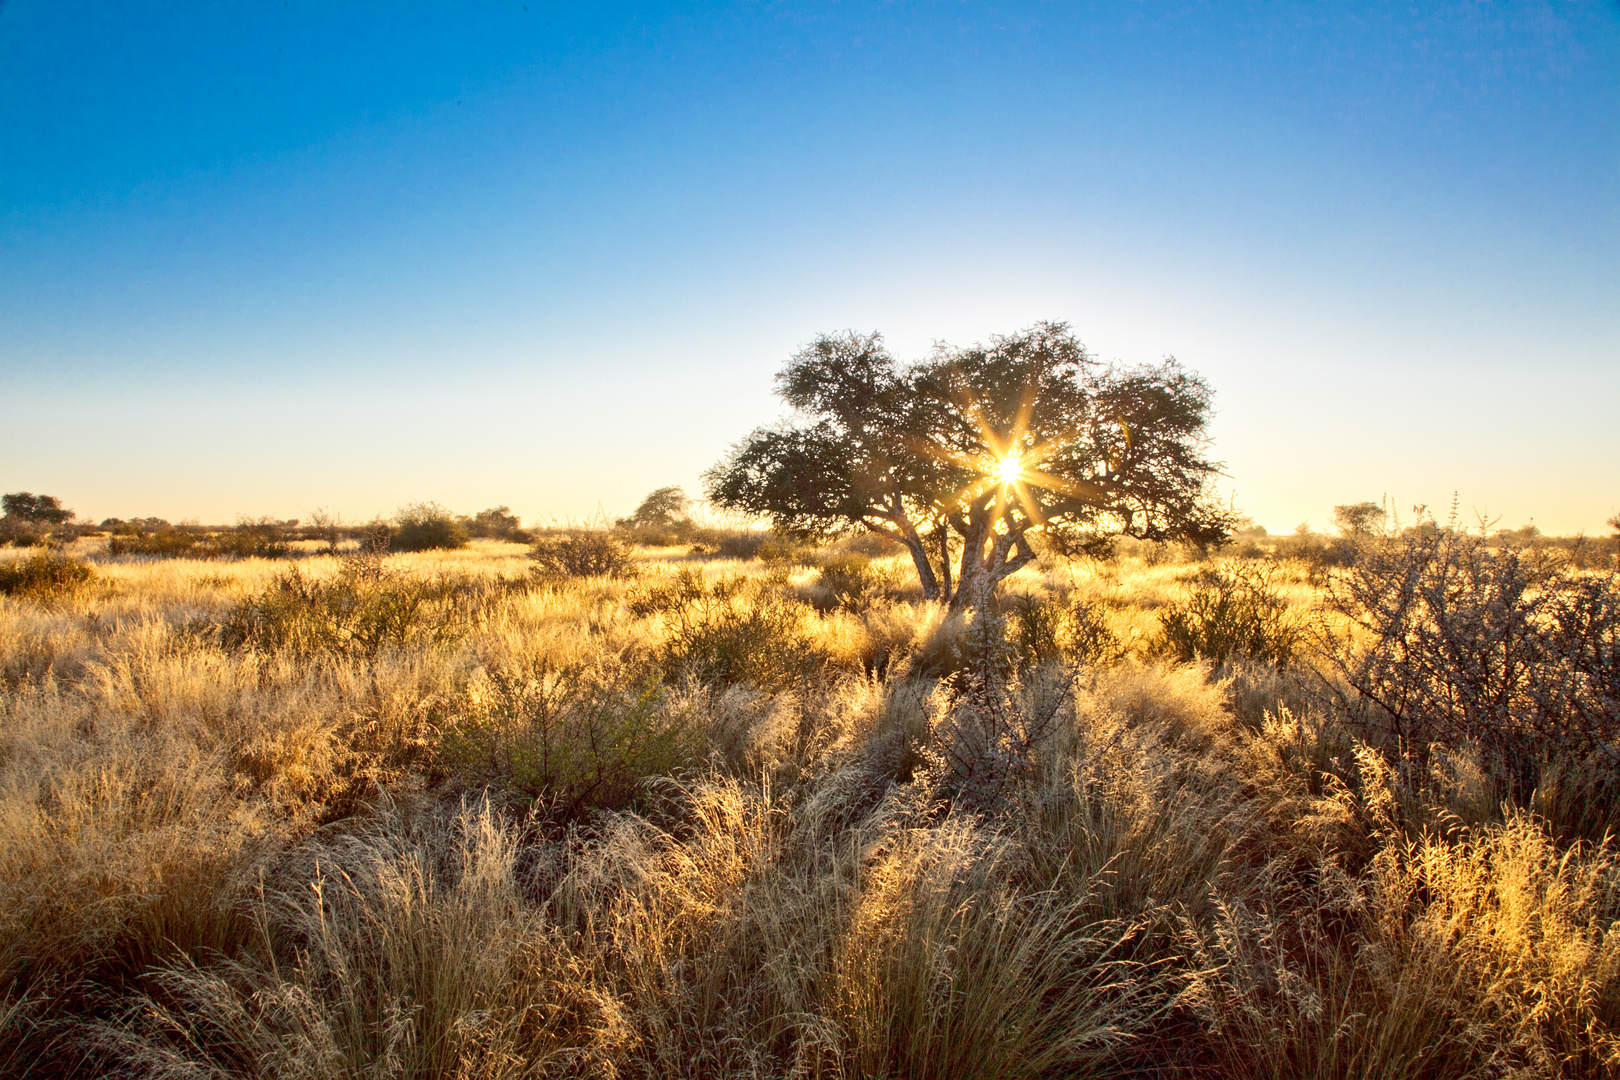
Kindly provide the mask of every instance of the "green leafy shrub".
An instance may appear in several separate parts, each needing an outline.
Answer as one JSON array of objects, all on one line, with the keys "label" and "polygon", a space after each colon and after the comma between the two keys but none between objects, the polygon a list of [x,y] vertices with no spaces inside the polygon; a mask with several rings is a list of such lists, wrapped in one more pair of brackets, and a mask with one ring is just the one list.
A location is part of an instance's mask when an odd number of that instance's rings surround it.
[{"label": "green leafy shrub", "polygon": [[[681,567],[672,578],[656,578],[650,582],[632,587],[626,594],[625,601],[630,613],[639,618],[672,612],[684,606],[698,602],[711,592],[711,586],[706,585],[702,573],[689,567]],[[712,590],[717,595],[733,594],[742,584],[742,578],[734,578],[715,583]]]},{"label": "green leafy shrub", "polygon": [[1305,626],[1272,584],[1273,570],[1261,564],[1250,563],[1200,571],[1182,598],[1169,604],[1160,614],[1161,630],[1160,650],[1184,663],[1201,658],[1220,663],[1236,656],[1286,666],[1298,650]]},{"label": "green leafy shrub", "polygon": [[725,685],[744,683],[780,689],[793,684],[826,661],[804,624],[810,608],[781,594],[781,581],[757,580],[745,583],[741,579],[718,583],[710,589],[689,581],[672,596],[664,599],[666,626],[662,658],[671,677],[689,677],[706,684]]},{"label": "green leafy shrub", "polygon": [[1005,629],[1015,666],[1020,672],[1047,662],[1064,661],[1094,666],[1105,666],[1116,662],[1125,655],[1126,647],[1110,626],[1102,606],[1094,601],[1079,600],[1069,607],[1056,600],[1016,594],[1005,604]]},{"label": "green leafy shrub", "polygon": [[45,599],[69,593],[89,583],[95,577],[92,568],[62,555],[50,552],[41,552],[25,560],[0,564],[0,593],[38,599]]},{"label": "green leafy shrub", "polygon": [[563,535],[542,537],[535,542],[530,552],[530,558],[534,560],[536,572],[547,577],[599,577],[622,578],[634,576],[636,569],[634,554],[629,546],[607,529],[581,529]]},{"label": "green leafy shrub", "polygon": [[842,553],[826,559],[821,564],[814,590],[817,607],[823,610],[838,608],[858,613],[868,610],[873,603],[886,598],[888,594],[886,579],[874,570],[871,559],[863,555],[852,553]]},{"label": "green leafy shrub", "polygon": [[175,527],[163,522],[152,528],[120,523],[108,541],[109,555],[133,555],[162,558],[284,558],[292,552],[287,527],[266,517],[255,520],[244,520],[232,529],[209,532],[196,527]]},{"label": "green leafy shrub", "polygon": [[1006,629],[1019,669],[1025,669],[1046,662],[1066,659],[1065,639],[1068,630],[1069,616],[1062,606],[1050,600],[1027,595],[1014,595],[1006,603]]},{"label": "green leafy shrub", "polygon": [[235,607],[221,627],[221,639],[227,647],[284,650],[303,656],[326,651],[372,656],[387,646],[400,647],[410,642],[444,640],[454,636],[454,589],[447,581],[432,582],[372,566],[378,560],[361,557],[347,560],[337,577],[325,580],[306,575],[296,566],[277,576],[265,589]]},{"label": "green leafy shrub", "polygon": [[115,535],[108,540],[108,553],[115,556],[126,555],[149,556],[163,558],[192,557],[197,554],[196,549],[201,538],[197,533],[168,526],[149,531],[138,531]]},{"label": "green leafy shrub", "polygon": [[1104,667],[1112,665],[1122,660],[1130,649],[1111,626],[1103,603],[1081,599],[1076,601],[1067,613],[1066,630],[1063,643],[1066,656],[1075,662],[1094,667]]},{"label": "green leafy shrub", "polygon": [[453,770],[479,783],[497,783],[542,801],[561,816],[572,816],[590,808],[624,806],[634,798],[643,779],[667,774],[699,756],[702,739],[690,711],[673,706],[665,697],[658,672],[636,671],[610,664],[557,667],[543,663],[510,669],[491,668],[471,687],[467,711],[446,726],[442,746],[444,761]]},{"label": "green leafy shrub", "polygon": [[391,546],[394,551],[411,552],[438,549],[456,549],[466,546],[469,539],[467,529],[445,507],[433,502],[422,502],[404,506],[397,512],[391,538]]},{"label": "green leafy shrub", "polygon": [[521,519],[516,515],[512,514],[507,506],[501,505],[480,511],[471,518],[460,519],[469,536],[504,540],[514,542],[528,542],[533,537],[521,527]]}]

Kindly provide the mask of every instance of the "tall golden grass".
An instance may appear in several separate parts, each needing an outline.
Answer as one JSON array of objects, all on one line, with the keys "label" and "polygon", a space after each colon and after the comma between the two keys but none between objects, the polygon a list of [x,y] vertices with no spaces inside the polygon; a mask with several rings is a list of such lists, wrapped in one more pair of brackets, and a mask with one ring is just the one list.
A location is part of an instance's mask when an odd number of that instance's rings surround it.
[{"label": "tall golden grass", "polygon": [[[463,550],[394,556],[331,609],[409,581],[427,632],[367,645],[228,632],[234,618],[283,618],[285,563],[95,560],[95,580],[58,596],[0,597],[0,1072],[21,1076],[289,1077],[796,1076],[1566,1077],[1620,1075],[1620,856],[1609,842],[1570,841],[1556,819],[1603,785],[1552,770],[1540,802],[1500,807],[1468,746],[1435,752],[1417,777],[1333,712],[1306,665],[1171,663],[1158,619],[1203,569],[1173,561],[1031,566],[1009,583],[1008,621],[954,626],[921,600],[894,561],[781,567],[644,550],[637,578],[534,578],[517,546],[482,540]],[[1322,619],[1309,573],[1284,567],[1270,577],[1299,619]],[[298,560],[304,579],[339,584],[355,568],[325,554]],[[1008,644],[990,681],[983,634]]]}]

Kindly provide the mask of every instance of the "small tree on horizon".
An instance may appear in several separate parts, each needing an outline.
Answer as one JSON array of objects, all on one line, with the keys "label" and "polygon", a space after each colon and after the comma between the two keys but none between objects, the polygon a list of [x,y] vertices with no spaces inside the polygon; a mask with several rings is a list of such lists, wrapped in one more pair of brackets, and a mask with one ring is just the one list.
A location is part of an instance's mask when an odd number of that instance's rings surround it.
[{"label": "small tree on horizon", "polygon": [[1334,506],[1332,513],[1332,519],[1336,528],[1345,537],[1371,536],[1383,523],[1387,516],[1386,510],[1380,503],[1368,501],[1358,503]]},{"label": "small tree on horizon", "polygon": [[390,539],[393,551],[412,552],[436,549],[454,549],[466,546],[468,541],[467,530],[446,508],[435,502],[418,502],[401,507],[396,513],[395,522]]},{"label": "small tree on horizon", "polygon": [[42,542],[49,531],[70,524],[77,514],[63,507],[57,496],[37,495],[25,491],[4,494],[0,499],[0,544],[14,543],[20,546]]},{"label": "small tree on horizon", "polygon": [[64,524],[73,520],[76,516],[74,512],[63,507],[59,498],[42,494],[36,495],[29,492],[17,492],[0,495],[0,506],[5,516],[35,526],[51,526]]},{"label": "small tree on horizon", "polygon": [[689,523],[691,501],[679,485],[669,485],[657,489],[649,493],[630,516],[619,520],[618,525],[636,528],[643,527],[666,529],[674,529]]},{"label": "small tree on horizon", "polygon": [[[1170,358],[1156,365],[1122,367],[1098,363],[1063,323],[1041,323],[1026,331],[964,348],[939,347],[924,361],[901,365],[886,351],[879,333],[823,335],[799,352],[777,376],[778,394],[798,412],[798,420],[756,429],[704,475],[711,503],[769,519],[782,534],[827,535],[858,529],[890,537],[909,549],[926,598],[948,600],[953,611],[986,606],[1000,581],[1035,559],[1034,534],[1061,552],[1099,549],[1117,535],[1208,544],[1226,539],[1233,516],[1207,490],[1219,466],[1204,456],[1211,393],[1206,383]],[[953,585],[952,552],[961,554]]]}]

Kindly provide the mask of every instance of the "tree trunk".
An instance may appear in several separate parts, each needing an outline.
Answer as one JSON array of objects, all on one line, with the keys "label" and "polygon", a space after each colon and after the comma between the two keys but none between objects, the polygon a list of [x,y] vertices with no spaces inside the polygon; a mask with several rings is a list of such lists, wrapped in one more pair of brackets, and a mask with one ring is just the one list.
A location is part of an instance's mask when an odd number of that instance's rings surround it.
[{"label": "tree trunk", "polygon": [[922,539],[914,530],[908,529],[906,533],[906,545],[913,559],[925,599],[931,601],[939,599],[941,595],[940,587],[932,566],[928,552]]},{"label": "tree trunk", "polygon": [[[988,606],[1000,581],[1033,560],[1035,553],[1025,544],[1023,532],[994,534],[987,524],[970,524],[966,534],[958,584],[954,595],[950,597],[950,612],[957,614],[969,609],[982,610]],[[989,539],[989,550],[985,553],[985,542]],[[1010,557],[1015,548],[1019,551],[1016,557]]]},{"label": "tree trunk", "polygon": [[963,537],[964,543],[956,591],[951,598],[949,611],[953,614],[959,614],[968,609],[982,609],[987,603],[994,586],[984,554],[984,546],[988,529],[985,523],[970,521]]}]

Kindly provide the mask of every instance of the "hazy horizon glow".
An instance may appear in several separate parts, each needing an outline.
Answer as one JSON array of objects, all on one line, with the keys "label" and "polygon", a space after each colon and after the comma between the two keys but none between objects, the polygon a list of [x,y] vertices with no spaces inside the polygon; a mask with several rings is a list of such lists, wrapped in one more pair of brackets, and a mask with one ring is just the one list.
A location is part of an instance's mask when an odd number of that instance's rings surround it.
[{"label": "hazy horizon glow", "polygon": [[880,330],[900,357],[1063,319],[1102,360],[1136,364],[1174,354],[1216,389],[1214,447],[1236,505],[1275,532],[1362,499],[1449,506],[1554,533],[1600,532],[1620,503],[1620,17],[1613,4],[1291,5],[969,3],[421,6],[281,4],[119,6],[10,0],[0,10],[0,491],[49,492],[83,515],[229,521],[240,515],[307,518],[320,505],[358,520],[430,499],[466,513],[504,503],[529,521],[625,514],[653,487],[697,482],[730,443],[781,414],[771,376],[820,331]]}]

